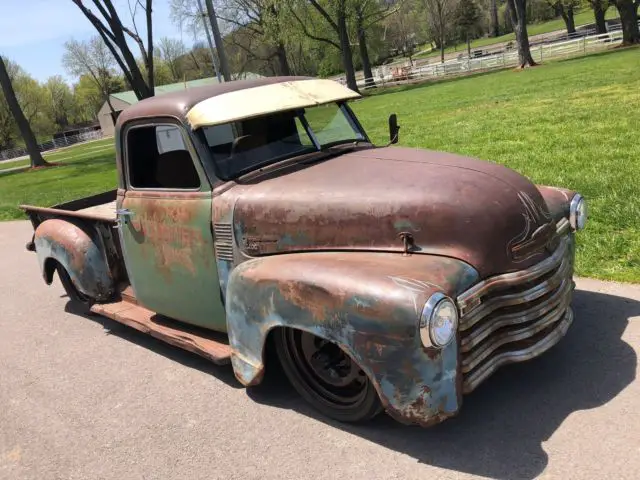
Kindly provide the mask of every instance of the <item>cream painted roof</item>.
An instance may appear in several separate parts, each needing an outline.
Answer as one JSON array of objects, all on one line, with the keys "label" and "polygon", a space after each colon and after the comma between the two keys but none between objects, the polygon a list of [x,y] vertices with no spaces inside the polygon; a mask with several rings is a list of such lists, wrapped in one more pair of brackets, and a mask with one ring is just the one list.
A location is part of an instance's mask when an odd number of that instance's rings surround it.
[{"label": "cream painted roof", "polygon": [[271,84],[229,92],[209,98],[194,105],[188,112],[186,116],[189,123],[193,129],[208,126],[217,125],[277,112],[320,105],[337,101],[360,98],[360,94],[355,92],[335,81],[324,79],[311,79],[307,80],[297,80]]}]

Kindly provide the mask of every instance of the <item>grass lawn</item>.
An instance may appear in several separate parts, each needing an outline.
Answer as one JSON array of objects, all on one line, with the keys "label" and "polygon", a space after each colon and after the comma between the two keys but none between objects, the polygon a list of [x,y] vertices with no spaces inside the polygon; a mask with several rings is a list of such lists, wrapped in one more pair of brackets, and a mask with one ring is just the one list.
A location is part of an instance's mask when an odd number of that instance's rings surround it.
[{"label": "grass lawn", "polygon": [[[106,139],[64,149],[44,156],[47,161],[61,164],[63,166],[32,171],[3,173],[0,169],[0,220],[21,219],[25,215],[16,206],[25,203],[43,206],[50,206],[57,203],[115,188],[117,178],[115,168],[113,138]],[[21,162],[9,162],[0,166],[8,168],[19,166]]]},{"label": "grass lawn", "polygon": [[[94,153],[112,147],[113,141],[112,137],[107,139],[99,140],[76,146],[62,148],[52,153],[44,153],[43,156],[45,160],[55,163],[60,162],[64,162],[71,159],[71,157],[77,158],[86,156],[90,156],[90,153]],[[5,161],[0,163],[0,173],[4,170],[13,169],[19,167],[25,167],[30,165],[30,161],[28,160]]]},{"label": "grass lawn", "polygon": [[[640,282],[640,148],[637,129],[640,124],[640,68],[637,61],[640,51],[636,48],[605,53],[583,58],[547,63],[543,66],[518,72],[504,71],[451,80],[429,85],[401,87],[379,92],[352,105],[374,142],[381,144],[387,141],[387,119],[390,112],[397,112],[401,126],[400,141],[402,145],[454,152],[501,163],[527,176],[537,183],[565,187],[580,191],[589,201],[590,221],[586,230],[579,234],[577,268],[578,275],[625,281]],[[72,150],[78,155],[70,158],[70,151],[57,153],[54,159],[67,166],[39,171],[0,175],[0,219],[23,218],[16,205],[20,203],[47,205],[114,188],[116,180],[113,150],[93,152],[84,146]]]},{"label": "grass lawn", "polygon": [[[529,36],[539,35],[565,29],[567,27],[561,17],[545,22],[528,25],[528,32]],[[485,47],[499,43],[511,41],[515,41],[515,33],[511,33],[498,37],[485,37],[474,40],[471,43],[472,49]],[[574,16],[576,28],[577,26],[595,23],[593,11],[585,8]],[[457,52],[466,52],[467,45],[463,43],[445,48],[445,53]],[[433,51],[417,55],[414,58],[424,58],[437,57],[441,54],[438,49]],[[606,13],[606,19],[611,20],[619,18],[617,9],[610,7]]]}]

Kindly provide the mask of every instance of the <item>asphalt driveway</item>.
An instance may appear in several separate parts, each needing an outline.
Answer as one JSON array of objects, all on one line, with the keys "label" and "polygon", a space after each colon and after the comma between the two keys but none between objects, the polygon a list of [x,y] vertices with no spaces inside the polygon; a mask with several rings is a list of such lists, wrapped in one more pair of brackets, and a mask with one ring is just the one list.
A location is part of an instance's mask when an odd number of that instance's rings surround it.
[{"label": "asphalt driveway", "polygon": [[476,476],[511,479],[551,478],[564,479],[640,479],[640,383],[636,378],[640,345],[640,287],[578,279],[574,305],[577,320],[561,343],[535,361],[503,368],[467,398],[459,416],[431,429],[403,426],[384,416],[364,426],[350,426],[327,421],[306,406],[278,374],[269,374],[264,385],[248,390],[240,388],[229,367],[218,367],[104,318],[82,316],[71,309],[58,281],[50,288],[42,282],[34,254],[23,249],[32,228],[25,222],[0,223],[0,479],[38,479],[265,479],[276,478],[407,479],[470,478]]}]

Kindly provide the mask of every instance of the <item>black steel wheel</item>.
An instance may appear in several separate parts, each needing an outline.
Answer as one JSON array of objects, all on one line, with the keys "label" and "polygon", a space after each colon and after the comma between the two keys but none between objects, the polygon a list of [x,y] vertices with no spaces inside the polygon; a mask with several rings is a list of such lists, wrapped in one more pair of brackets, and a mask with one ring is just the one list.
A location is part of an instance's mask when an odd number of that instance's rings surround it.
[{"label": "black steel wheel", "polygon": [[57,272],[62,285],[70,300],[75,303],[80,305],[87,310],[95,303],[96,300],[84,294],[77,289],[73,283],[68,273],[65,268],[58,264],[56,267]]},{"label": "black steel wheel", "polygon": [[357,422],[369,420],[381,412],[382,408],[377,392],[364,371],[336,344],[303,331],[292,329],[282,329],[276,332],[275,345],[283,369],[293,386],[303,398],[324,415],[343,422]]}]

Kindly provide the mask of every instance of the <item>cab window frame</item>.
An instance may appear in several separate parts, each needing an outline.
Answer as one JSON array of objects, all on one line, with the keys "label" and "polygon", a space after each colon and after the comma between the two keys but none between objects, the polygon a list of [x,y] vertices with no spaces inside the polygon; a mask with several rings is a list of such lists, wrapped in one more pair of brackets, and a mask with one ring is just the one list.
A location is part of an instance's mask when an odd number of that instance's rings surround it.
[{"label": "cab window frame", "polygon": [[[208,173],[203,165],[193,138],[189,133],[183,122],[173,117],[156,117],[152,118],[145,118],[133,120],[122,126],[121,141],[123,182],[126,190],[142,192],[210,192],[212,188]],[[134,186],[131,181],[131,173],[129,137],[129,132],[139,129],[152,127],[174,127],[178,129],[185,148],[188,153],[199,180],[199,187],[187,188],[173,187],[169,188],[153,187],[144,187]]]}]

